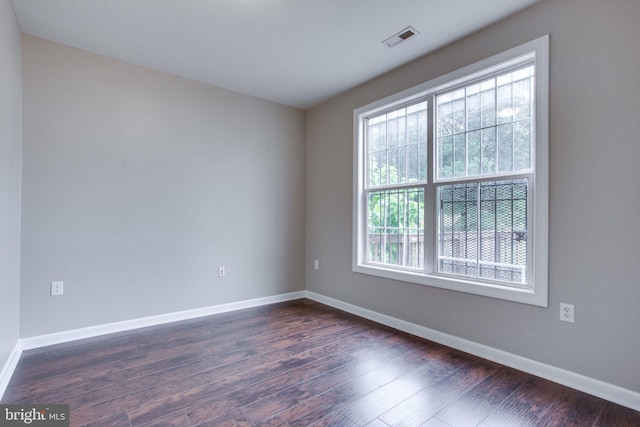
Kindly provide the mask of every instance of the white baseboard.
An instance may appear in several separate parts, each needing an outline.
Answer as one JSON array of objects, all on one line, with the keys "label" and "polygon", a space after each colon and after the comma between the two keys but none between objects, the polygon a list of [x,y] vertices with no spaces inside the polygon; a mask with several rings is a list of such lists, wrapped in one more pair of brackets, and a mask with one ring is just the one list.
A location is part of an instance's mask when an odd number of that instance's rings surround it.
[{"label": "white baseboard", "polygon": [[20,340],[23,351],[87,338],[146,327],[195,318],[269,304],[304,298],[305,292],[299,291],[284,294],[212,306],[129,320],[100,325],[43,335],[24,338]]},{"label": "white baseboard", "polygon": [[4,394],[21,356],[23,351],[63,343],[146,327],[158,325],[201,317],[253,307],[292,300],[305,298],[305,291],[300,291],[283,294],[200,308],[129,320],[66,331],[55,333],[19,339],[8,360],[0,372],[0,400]]},{"label": "white baseboard", "polygon": [[1,401],[8,386],[12,376],[17,366],[23,350],[20,339],[18,340],[7,361],[0,371],[0,401]]},{"label": "white baseboard", "polygon": [[145,327],[185,320],[247,308],[303,298],[307,298],[408,333],[423,338],[538,376],[593,395],[636,410],[640,412],[640,393],[636,392],[579,374],[454,336],[351,304],[309,291],[300,291],[290,293],[171,313],[44,335],[20,339],[0,372],[0,400],[7,387],[23,351],[31,349]]},{"label": "white baseboard", "polygon": [[370,310],[319,294],[309,291],[304,291],[307,298],[413,335],[423,338],[493,361],[555,382],[630,408],[640,412],[640,393],[563,369],[464,339]]}]

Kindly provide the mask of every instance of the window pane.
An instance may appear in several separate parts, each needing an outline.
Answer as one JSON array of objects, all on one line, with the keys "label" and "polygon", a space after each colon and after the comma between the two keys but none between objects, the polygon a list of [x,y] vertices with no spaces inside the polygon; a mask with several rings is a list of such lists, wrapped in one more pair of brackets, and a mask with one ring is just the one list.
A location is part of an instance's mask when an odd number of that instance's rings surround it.
[{"label": "window pane", "polygon": [[527,205],[528,179],[451,185],[440,186],[438,193],[440,205],[438,223],[438,272],[482,278],[520,284],[526,283],[527,244]]},{"label": "window pane", "polygon": [[[466,128],[465,122],[466,122],[465,118],[466,114],[465,107],[465,103],[464,99],[459,99],[453,102],[453,127],[454,133],[464,132]],[[464,91],[461,92],[464,94]]]},{"label": "window pane", "polygon": [[410,182],[425,182],[427,177],[427,101],[397,109],[378,116],[367,119],[367,146],[369,174],[367,183],[369,187],[399,184]]},{"label": "window pane", "polygon": [[531,120],[525,120],[514,123],[514,170],[526,170],[532,168],[531,161],[532,142],[531,127]]},{"label": "window pane", "polygon": [[415,108],[407,108],[407,117],[406,115],[407,123],[406,127],[407,129],[407,133],[408,137],[407,142],[412,143],[417,142],[418,138],[418,123],[417,114]]},{"label": "window pane", "polygon": [[422,269],[424,257],[424,191],[421,187],[404,189],[387,191],[373,191],[368,194],[368,256],[367,261]]},{"label": "window pane", "polygon": [[481,93],[481,127],[494,126],[495,124],[495,90],[491,89]]},{"label": "window pane", "polygon": [[398,132],[397,141],[397,145],[403,145],[405,141],[406,137],[406,117],[398,112],[398,116],[397,120],[398,126],[397,125]]},{"label": "window pane", "polygon": [[407,155],[408,165],[407,182],[414,182],[419,181],[420,174],[419,149],[419,144],[412,144],[407,147]]},{"label": "window pane", "polygon": [[497,90],[497,113],[498,123],[505,123],[511,121],[513,115],[512,88],[510,84],[507,85],[499,86]]},{"label": "window pane", "polygon": [[387,183],[387,151],[382,151],[380,152],[376,152],[370,153],[369,158],[369,182],[373,185],[381,185]]},{"label": "window pane", "polygon": [[428,138],[428,129],[426,103],[423,104],[424,108],[418,111],[417,115],[418,121],[418,135],[417,142],[426,142]]},{"label": "window pane", "polygon": [[439,156],[440,161],[439,164],[439,171],[440,177],[445,177],[445,178],[453,176],[453,136],[446,136],[441,138],[438,138],[439,150],[440,155]]},{"label": "window pane", "polygon": [[388,147],[392,148],[393,147],[397,147],[398,143],[398,121],[396,112],[388,113],[387,132],[387,141]]},{"label": "window pane", "polygon": [[480,94],[474,94],[467,97],[467,130],[471,131],[472,130],[479,129],[481,126]]},{"label": "window pane", "polygon": [[481,131],[472,131],[467,134],[468,142],[468,176],[475,176],[480,175],[481,153]]},{"label": "window pane", "polygon": [[481,131],[481,175],[494,174],[496,170],[496,143],[495,128],[492,127]]},{"label": "window pane", "polygon": [[[388,169],[389,173],[388,182],[390,184],[395,184],[399,183],[399,173],[398,175],[400,159],[399,156],[399,151],[396,147],[395,149],[389,149],[387,153]],[[404,162],[404,159],[401,160]]]},{"label": "window pane", "polygon": [[386,148],[386,126],[384,122],[381,118],[377,118],[370,123],[369,130],[369,135],[370,141],[369,148],[371,151],[375,151]]},{"label": "window pane", "polygon": [[456,134],[454,137],[454,160],[454,177],[462,177],[466,176],[466,166],[467,162],[466,157],[466,138],[464,133],[460,134]]},{"label": "window pane", "polygon": [[406,147],[401,145],[397,150],[398,154],[397,171],[397,176],[398,178],[397,183],[405,183],[407,174],[406,171],[407,166]]},{"label": "window pane", "polygon": [[438,103],[438,134],[442,136],[449,135],[453,134],[453,106],[451,101],[448,102]]},{"label": "window pane", "polygon": [[513,124],[499,125],[497,129],[498,141],[498,172],[508,172],[513,171]]},{"label": "window pane", "polygon": [[531,104],[534,91],[533,91],[533,78],[528,78],[513,83],[513,98],[514,120],[519,120],[531,118]]},{"label": "window pane", "polygon": [[418,144],[418,153],[419,167],[418,180],[422,182],[427,182],[427,149],[426,144]]}]

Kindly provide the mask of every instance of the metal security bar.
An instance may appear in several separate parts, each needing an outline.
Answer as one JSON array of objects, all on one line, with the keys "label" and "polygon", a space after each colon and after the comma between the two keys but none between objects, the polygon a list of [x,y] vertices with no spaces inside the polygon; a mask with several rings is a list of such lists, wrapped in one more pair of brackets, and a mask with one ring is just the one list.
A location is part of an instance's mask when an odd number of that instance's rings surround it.
[{"label": "metal security bar", "polygon": [[527,242],[527,209],[528,179],[506,181],[471,183],[441,186],[439,190],[440,212],[438,240],[438,272],[522,284],[526,284]]}]

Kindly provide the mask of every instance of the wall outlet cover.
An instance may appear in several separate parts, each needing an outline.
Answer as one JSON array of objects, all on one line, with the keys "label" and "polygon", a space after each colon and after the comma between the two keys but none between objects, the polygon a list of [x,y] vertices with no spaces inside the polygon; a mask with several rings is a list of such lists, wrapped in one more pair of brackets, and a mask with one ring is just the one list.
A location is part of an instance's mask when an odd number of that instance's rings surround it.
[{"label": "wall outlet cover", "polygon": [[63,295],[64,290],[63,285],[64,287],[64,282],[62,281],[53,281],[55,282],[51,282],[51,286],[50,290],[51,292],[51,296],[59,296]]},{"label": "wall outlet cover", "polygon": [[560,303],[560,320],[565,322],[574,323],[575,321],[575,306],[571,304],[564,303]]}]

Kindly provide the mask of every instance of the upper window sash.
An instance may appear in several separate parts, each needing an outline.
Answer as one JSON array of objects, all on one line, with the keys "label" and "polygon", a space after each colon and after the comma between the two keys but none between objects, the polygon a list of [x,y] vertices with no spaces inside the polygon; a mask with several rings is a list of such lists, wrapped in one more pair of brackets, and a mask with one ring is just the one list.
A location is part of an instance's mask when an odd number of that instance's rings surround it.
[{"label": "upper window sash", "polygon": [[429,137],[428,130],[428,103],[424,100],[418,100],[393,108],[364,119],[365,141],[365,185],[367,189],[414,185],[426,182],[429,171],[426,152]]},{"label": "upper window sash", "polygon": [[451,88],[436,94],[434,103],[435,129],[434,141],[436,153],[435,172],[435,180],[440,182],[457,180],[474,177],[492,176],[498,178],[533,170],[535,146],[535,87],[535,65],[530,61],[510,69],[499,71],[463,85]]}]

